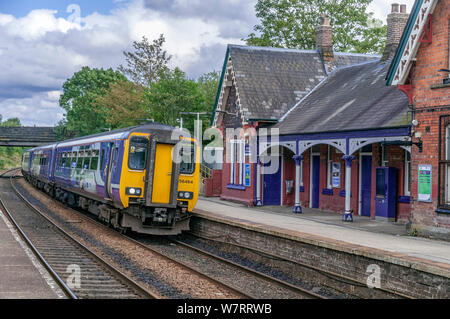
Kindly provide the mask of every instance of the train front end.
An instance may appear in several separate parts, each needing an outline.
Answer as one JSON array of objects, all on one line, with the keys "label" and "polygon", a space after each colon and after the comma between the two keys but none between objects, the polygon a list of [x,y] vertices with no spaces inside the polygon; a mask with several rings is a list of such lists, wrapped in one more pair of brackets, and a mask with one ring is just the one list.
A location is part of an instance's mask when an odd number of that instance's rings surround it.
[{"label": "train front end", "polygon": [[[122,228],[127,228],[139,233],[158,235],[175,235],[184,230],[189,230],[189,217],[194,208],[198,198],[199,186],[199,150],[197,142],[193,139],[184,141],[172,141],[169,134],[145,133],[133,132],[125,142],[120,185],[120,196],[124,209],[118,222]],[[189,153],[188,155],[182,154],[181,158],[176,156],[180,151],[181,146],[181,153]]]}]

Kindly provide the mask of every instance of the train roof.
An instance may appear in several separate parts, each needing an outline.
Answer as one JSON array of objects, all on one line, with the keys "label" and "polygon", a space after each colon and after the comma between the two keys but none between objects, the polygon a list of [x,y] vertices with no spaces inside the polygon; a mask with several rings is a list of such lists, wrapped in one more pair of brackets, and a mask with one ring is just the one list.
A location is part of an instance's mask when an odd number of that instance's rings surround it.
[{"label": "train roof", "polygon": [[135,132],[152,133],[160,138],[164,140],[170,140],[170,132],[175,129],[173,126],[163,124],[156,122],[151,123],[109,131],[81,137],[74,138],[51,144],[37,147],[27,150],[28,152],[46,149],[50,149],[55,147],[67,147],[82,144],[94,143],[104,141],[111,140],[124,139],[128,138],[129,134]]}]

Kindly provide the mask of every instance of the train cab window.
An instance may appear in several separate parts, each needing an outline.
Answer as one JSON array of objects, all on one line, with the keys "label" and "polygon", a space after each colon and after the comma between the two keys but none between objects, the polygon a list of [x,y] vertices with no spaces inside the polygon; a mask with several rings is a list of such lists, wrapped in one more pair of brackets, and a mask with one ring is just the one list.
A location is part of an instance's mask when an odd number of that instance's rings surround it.
[{"label": "train cab window", "polygon": [[130,169],[137,170],[144,170],[146,166],[146,160],[149,141],[146,137],[133,136],[130,141],[129,154],[128,165]]},{"label": "train cab window", "polygon": [[183,174],[193,174],[195,169],[195,157],[194,144],[192,143],[184,143],[183,146],[180,151],[181,159],[182,159],[180,165],[180,173]]}]

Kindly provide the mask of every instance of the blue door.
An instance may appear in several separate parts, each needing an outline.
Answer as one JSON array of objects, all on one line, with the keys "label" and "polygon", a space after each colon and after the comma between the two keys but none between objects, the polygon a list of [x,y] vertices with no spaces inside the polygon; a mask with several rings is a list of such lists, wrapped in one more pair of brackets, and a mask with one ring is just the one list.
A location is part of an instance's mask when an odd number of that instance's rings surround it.
[{"label": "blue door", "polygon": [[311,207],[314,208],[319,208],[319,198],[320,190],[319,192],[320,176],[320,155],[313,155],[312,158],[312,183],[311,187],[312,191],[312,196]]},{"label": "blue door", "polygon": [[[281,205],[281,158],[278,158],[278,170],[272,174],[263,174],[263,205]],[[271,162],[264,164],[265,167],[270,167]],[[272,164],[275,165],[276,163]]]},{"label": "blue door", "polygon": [[372,165],[372,156],[368,155],[362,155],[361,158],[361,216],[370,216],[371,202],[371,187]]}]

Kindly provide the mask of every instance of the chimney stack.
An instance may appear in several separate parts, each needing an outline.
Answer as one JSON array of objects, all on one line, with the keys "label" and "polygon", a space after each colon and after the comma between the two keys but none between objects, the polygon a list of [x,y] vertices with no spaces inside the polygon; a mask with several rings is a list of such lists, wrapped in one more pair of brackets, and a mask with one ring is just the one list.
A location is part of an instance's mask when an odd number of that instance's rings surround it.
[{"label": "chimney stack", "polygon": [[391,12],[387,18],[387,38],[385,50],[383,54],[382,60],[387,60],[395,55],[396,50],[398,46],[409,16],[406,12],[406,5],[402,4],[402,6],[395,2],[392,6]]},{"label": "chimney stack", "polygon": [[334,61],[333,42],[332,38],[333,30],[330,24],[330,19],[326,15],[322,15],[320,19],[320,24],[316,28],[316,48],[319,52],[324,62],[327,66],[330,70]]}]

